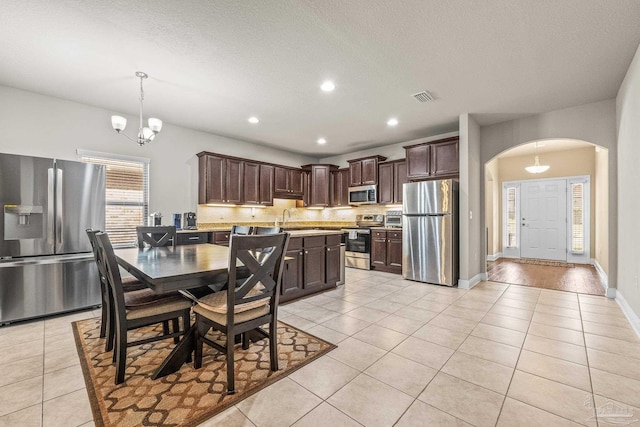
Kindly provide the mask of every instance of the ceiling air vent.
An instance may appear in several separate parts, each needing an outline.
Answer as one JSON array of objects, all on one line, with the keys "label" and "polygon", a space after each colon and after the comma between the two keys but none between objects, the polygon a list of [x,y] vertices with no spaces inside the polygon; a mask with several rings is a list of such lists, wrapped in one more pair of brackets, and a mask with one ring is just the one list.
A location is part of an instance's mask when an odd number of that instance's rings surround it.
[{"label": "ceiling air vent", "polygon": [[423,103],[430,102],[434,101],[435,99],[432,94],[426,91],[422,91],[411,95],[411,96],[419,102]]}]

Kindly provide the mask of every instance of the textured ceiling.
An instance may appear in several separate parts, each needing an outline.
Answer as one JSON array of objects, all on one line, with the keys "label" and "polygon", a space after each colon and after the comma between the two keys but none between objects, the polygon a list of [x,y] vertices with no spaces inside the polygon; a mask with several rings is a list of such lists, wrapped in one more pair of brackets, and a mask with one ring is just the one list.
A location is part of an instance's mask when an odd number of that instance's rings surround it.
[{"label": "textured ceiling", "polygon": [[[162,118],[167,126],[174,124],[321,157],[457,130],[458,114],[470,112],[483,124],[614,97],[640,41],[640,0],[563,0],[353,0],[227,1],[109,0],[2,0],[0,8],[0,84],[103,107],[116,113],[137,114],[137,69],[151,75],[145,86],[145,115]],[[420,104],[409,95],[427,89],[438,98],[434,103]],[[328,95],[318,88],[324,79],[334,79],[337,89]],[[401,124],[394,128],[386,127],[386,119],[396,116]],[[246,119],[253,114],[262,120],[258,125],[250,125]],[[329,143],[319,147],[315,141],[322,135]]]}]

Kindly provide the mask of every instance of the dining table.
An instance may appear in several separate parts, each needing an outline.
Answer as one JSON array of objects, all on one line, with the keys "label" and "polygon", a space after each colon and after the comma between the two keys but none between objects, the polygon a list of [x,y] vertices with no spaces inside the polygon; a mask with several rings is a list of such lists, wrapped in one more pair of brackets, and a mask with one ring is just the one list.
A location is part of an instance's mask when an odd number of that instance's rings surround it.
[{"label": "dining table", "polygon": [[[229,247],[210,244],[195,244],[190,245],[138,248],[125,248],[115,249],[115,253],[118,264],[133,276],[138,279],[157,294],[163,294],[200,287],[219,281],[222,275],[226,275],[229,263]],[[195,347],[195,325],[191,325],[180,341],[155,372],[151,378],[156,379],[176,372],[185,363],[191,361],[191,355]]]}]

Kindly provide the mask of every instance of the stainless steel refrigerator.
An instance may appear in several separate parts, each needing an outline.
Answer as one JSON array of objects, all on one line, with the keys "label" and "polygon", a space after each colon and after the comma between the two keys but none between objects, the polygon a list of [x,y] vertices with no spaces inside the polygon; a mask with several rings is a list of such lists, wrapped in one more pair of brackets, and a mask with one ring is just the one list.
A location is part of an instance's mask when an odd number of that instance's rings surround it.
[{"label": "stainless steel refrigerator", "polygon": [[450,179],[409,183],[403,184],[403,277],[410,280],[450,286],[456,285],[459,277],[458,262],[458,181]]},{"label": "stainless steel refrigerator", "polygon": [[69,161],[5,154],[0,154],[0,270],[0,324],[74,310],[99,305],[101,301],[96,269],[86,232],[86,228],[105,229],[105,166]]}]

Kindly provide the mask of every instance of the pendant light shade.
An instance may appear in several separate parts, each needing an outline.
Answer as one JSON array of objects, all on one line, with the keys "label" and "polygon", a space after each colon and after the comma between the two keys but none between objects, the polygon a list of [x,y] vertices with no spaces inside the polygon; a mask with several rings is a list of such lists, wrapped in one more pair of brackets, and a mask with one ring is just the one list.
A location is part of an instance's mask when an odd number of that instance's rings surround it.
[{"label": "pendant light shade", "polygon": [[534,165],[525,167],[525,170],[530,173],[537,174],[542,173],[548,170],[551,167],[548,165],[541,165],[540,162],[538,154],[538,150],[539,144],[537,141],[535,144],[535,152],[536,154],[534,160]]}]

